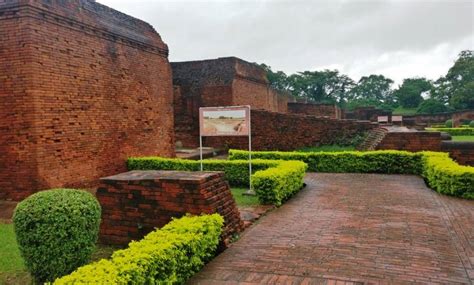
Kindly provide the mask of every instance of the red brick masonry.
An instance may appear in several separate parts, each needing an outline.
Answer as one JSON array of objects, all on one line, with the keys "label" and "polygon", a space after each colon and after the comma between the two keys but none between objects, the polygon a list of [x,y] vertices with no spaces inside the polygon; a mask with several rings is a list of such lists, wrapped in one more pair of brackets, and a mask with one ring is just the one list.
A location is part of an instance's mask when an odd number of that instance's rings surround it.
[{"label": "red brick masonry", "polygon": [[172,217],[180,217],[187,213],[198,215],[202,213],[219,213],[225,218],[225,227],[222,237],[225,243],[235,233],[240,232],[243,226],[237,206],[222,172],[194,172],[172,171],[131,171],[102,179],[96,195],[102,207],[102,220],[100,236],[103,243],[123,245],[132,240],[138,240],[157,227],[161,227],[168,223]]}]

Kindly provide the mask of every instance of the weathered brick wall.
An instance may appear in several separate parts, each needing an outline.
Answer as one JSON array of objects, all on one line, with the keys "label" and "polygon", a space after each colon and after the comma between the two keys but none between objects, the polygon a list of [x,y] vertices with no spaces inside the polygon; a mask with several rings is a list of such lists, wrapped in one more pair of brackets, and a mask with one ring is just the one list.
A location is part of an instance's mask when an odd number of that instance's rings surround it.
[{"label": "weathered brick wall", "polygon": [[368,120],[373,122],[377,122],[377,117],[380,116],[388,116],[390,121],[392,113],[389,111],[384,110],[375,108],[376,107],[360,107],[355,109],[355,110],[351,112],[347,111],[341,112],[341,117],[347,119]]},{"label": "weathered brick wall", "polygon": [[[257,150],[293,150],[304,147],[315,146],[321,144],[331,144],[341,137],[351,137],[369,130],[378,125],[366,121],[366,122],[347,120],[338,120],[305,115],[291,114],[284,114],[259,110],[251,110],[252,149]],[[210,146],[220,148],[227,148],[248,149],[248,137],[205,137],[203,141],[205,146]]]},{"label": "weathered brick wall", "polygon": [[235,233],[241,232],[243,226],[237,206],[222,172],[190,172],[168,171],[132,171],[101,179],[101,184],[96,194],[102,208],[102,221],[100,231],[100,241],[110,244],[126,245],[129,241],[140,239],[155,228],[164,226],[174,217],[180,217],[188,213],[198,215],[204,213],[208,214],[218,213],[224,217],[225,223],[222,237],[225,242]]},{"label": "weathered brick wall", "polygon": [[288,105],[288,113],[299,114],[311,115],[312,116],[327,117],[335,119],[340,119],[340,110],[336,105],[332,104],[323,104],[309,103],[293,102],[289,102]]},{"label": "weathered brick wall", "polygon": [[464,121],[474,121],[474,110],[465,110],[467,111],[462,111],[453,113],[452,116],[453,123],[453,127],[457,127],[461,126],[463,120]]},{"label": "weathered brick wall", "polygon": [[474,166],[474,142],[462,142],[446,141],[442,141],[441,146],[441,150],[444,152],[449,152],[451,158],[452,158],[462,165]]},{"label": "weathered brick wall", "polygon": [[146,23],[89,0],[10,0],[0,2],[0,153],[0,198],[21,199],[37,190],[54,187],[90,185],[96,182],[98,178],[125,170],[124,160],[132,155],[153,155],[174,156],[174,143],[171,69],[167,57],[168,49],[154,29]]},{"label": "weathered brick wall", "polygon": [[414,151],[414,152],[423,150],[440,151],[441,149],[441,134],[438,132],[421,132],[415,131],[413,132],[390,132],[386,133],[382,141],[377,145],[376,149],[379,150],[387,149],[400,150]]}]

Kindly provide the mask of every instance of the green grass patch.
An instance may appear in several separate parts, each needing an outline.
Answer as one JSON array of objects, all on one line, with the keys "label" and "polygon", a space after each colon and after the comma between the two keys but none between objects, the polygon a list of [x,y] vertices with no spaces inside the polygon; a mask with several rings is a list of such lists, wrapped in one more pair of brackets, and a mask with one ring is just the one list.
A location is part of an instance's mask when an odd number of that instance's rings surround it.
[{"label": "green grass patch", "polygon": [[474,142],[474,136],[452,136],[452,141],[469,142]]},{"label": "green grass patch", "polygon": [[232,187],[231,190],[233,196],[236,202],[239,207],[245,206],[249,206],[258,205],[260,204],[257,196],[253,196],[243,195],[247,190],[248,192],[248,188],[238,188]]},{"label": "green grass patch", "polygon": [[395,108],[392,112],[393,115],[415,115],[417,112],[417,108],[404,108],[400,106],[400,107]]},{"label": "green grass patch", "polygon": [[349,146],[331,145],[320,145],[322,146],[307,147],[296,150],[299,152],[333,152],[346,151],[350,151],[355,150],[355,147],[353,146]]},{"label": "green grass patch", "polygon": [[[23,258],[21,256],[18,245],[16,241],[13,224],[8,224],[0,223],[0,284],[31,284],[32,280],[31,277],[24,264]],[[117,247],[114,247],[102,245],[98,245],[92,255],[91,262],[99,260],[103,258],[109,258]]]}]

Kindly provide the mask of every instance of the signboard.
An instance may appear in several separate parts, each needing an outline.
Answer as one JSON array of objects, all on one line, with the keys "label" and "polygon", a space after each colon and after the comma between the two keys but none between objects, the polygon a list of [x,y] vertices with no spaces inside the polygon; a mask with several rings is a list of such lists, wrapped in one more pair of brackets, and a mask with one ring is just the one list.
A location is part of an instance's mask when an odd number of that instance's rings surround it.
[{"label": "signboard", "polygon": [[392,116],[392,122],[402,122],[402,116]]},{"label": "signboard", "polygon": [[[225,107],[203,107],[199,108],[200,142],[200,159],[201,171],[203,171],[202,154],[202,137],[213,136],[248,136],[249,154],[249,173],[252,174],[251,153],[251,133],[250,106],[227,106]],[[244,194],[251,195],[255,195],[255,193],[252,189],[251,175],[249,175],[249,181],[250,189]]]},{"label": "signboard", "polygon": [[388,122],[388,116],[378,116],[377,119],[378,122]]},{"label": "signboard", "polygon": [[212,107],[200,108],[200,136],[249,136],[250,124],[250,111],[248,107],[244,106],[243,107],[238,106],[234,107]]}]

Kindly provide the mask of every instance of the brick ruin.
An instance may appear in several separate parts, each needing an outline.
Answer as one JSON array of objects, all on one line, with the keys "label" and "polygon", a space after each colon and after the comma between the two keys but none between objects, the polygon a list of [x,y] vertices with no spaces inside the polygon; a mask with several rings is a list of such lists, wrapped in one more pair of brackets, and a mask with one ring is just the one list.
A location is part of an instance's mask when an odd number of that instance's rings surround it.
[{"label": "brick ruin", "polygon": [[101,177],[125,171],[125,158],[134,155],[151,155],[174,156],[173,101],[171,69],[168,60],[168,49],[158,33],[148,24],[90,0],[7,0],[0,3],[0,199],[21,199],[38,190],[56,187],[91,185]]},{"label": "brick ruin", "polygon": [[[334,142],[337,138],[353,136],[358,133],[371,129],[375,126],[367,122],[361,122],[346,120],[338,120],[342,117],[341,110],[333,104],[319,104],[303,102],[299,102],[288,94],[282,93],[271,88],[265,71],[256,65],[234,57],[207,60],[171,63],[173,72],[175,123],[175,133],[177,146],[192,147],[199,147],[199,107],[229,106],[236,105],[250,105],[252,109],[252,133],[253,149],[258,150],[291,150],[302,147]],[[248,148],[247,138],[225,137],[207,137],[203,139],[204,145],[217,148]]]}]

